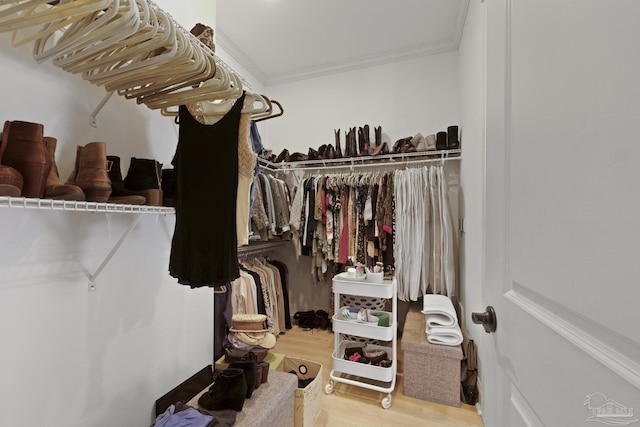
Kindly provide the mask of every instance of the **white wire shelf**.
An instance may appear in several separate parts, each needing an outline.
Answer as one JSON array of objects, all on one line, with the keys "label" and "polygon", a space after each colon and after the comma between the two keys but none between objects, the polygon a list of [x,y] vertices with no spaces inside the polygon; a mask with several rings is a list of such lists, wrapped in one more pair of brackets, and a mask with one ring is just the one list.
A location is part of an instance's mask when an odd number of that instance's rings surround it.
[{"label": "white wire shelf", "polygon": [[268,170],[276,172],[279,171],[285,172],[287,171],[329,169],[335,169],[388,166],[401,166],[411,164],[434,162],[441,162],[453,160],[460,160],[462,157],[461,149],[447,150],[384,154],[371,156],[345,157],[337,159],[307,160],[275,163],[264,159],[259,158],[259,162],[262,167]]},{"label": "white wire shelf", "polygon": [[134,213],[157,214],[175,214],[175,209],[172,207],[122,204],[80,201],[73,201],[33,198],[15,197],[1,196],[0,199],[0,207],[51,210],[91,212],[118,213]]}]

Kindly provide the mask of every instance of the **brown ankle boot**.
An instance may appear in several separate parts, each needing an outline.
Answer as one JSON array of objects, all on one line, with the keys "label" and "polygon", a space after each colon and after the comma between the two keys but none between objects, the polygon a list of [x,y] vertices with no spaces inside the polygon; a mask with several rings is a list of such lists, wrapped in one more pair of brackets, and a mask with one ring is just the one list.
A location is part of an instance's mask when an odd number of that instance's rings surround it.
[{"label": "brown ankle boot", "polygon": [[100,202],[107,202],[112,191],[110,179],[107,170],[106,145],[104,142],[92,142],[84,146],[78,146],[75,167],[66,183],[67,185],[74,184],[81,188],[85,194],[87,201]]},{"label": "brown ankle boot", "polygon": [[19,121],[5,121],[0,148],[0,154],[3,164],[14,168],[21,174],[23,181],[22,197],[39,198],[43,196],[46,181],[52,167],[52,163],[43,140],[43,124]]},{"label": "brown ankle boot", "polygon": [[19,197],[21,193],[23,185],[23,181],[22,177],[18,171],[13,168],[4,165],[0,165],[0,196]]},{"label": "brown ankle boot", "polygon": [[53,137],[44,137],[44,142],[48,152],[52,161],[52,167],[45,184],[44,194],[44,198],[52,199],[84,201],[86,198],[84,193],[81,188],[76,185],[68,184],[63,184],[60,180],[55,158],[55,151],[57,144],[57,139]]}]

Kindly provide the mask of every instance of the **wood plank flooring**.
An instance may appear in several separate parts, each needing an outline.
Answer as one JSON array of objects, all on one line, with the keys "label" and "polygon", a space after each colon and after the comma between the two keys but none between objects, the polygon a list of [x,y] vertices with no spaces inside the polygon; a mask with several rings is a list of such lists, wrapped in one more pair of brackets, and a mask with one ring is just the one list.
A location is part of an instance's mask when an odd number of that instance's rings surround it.
[{"label": "wood plank flooring", "polygon": [[360,387],[335,382],[333,394],[325,395],[324,388],[329,382],[329,376],[332,366],[332,355],[334,344],[334,334],[330,331],[317,329],[305,331],[294,324],[294,328],[279,336],[276,345],[271,351],[314,361],[323,364],[322,401],[322,410],[313,427],[333,426],[346,427],[408,426],[443,427],[482,427],[483,423],[474,406],[461,404],[460,409],[409,397],[403,395],[402,351],[398,342],[398,373],[395,389],[392,394],[392,401],[390,409],[382,409],[381,402],[385,394]]}]

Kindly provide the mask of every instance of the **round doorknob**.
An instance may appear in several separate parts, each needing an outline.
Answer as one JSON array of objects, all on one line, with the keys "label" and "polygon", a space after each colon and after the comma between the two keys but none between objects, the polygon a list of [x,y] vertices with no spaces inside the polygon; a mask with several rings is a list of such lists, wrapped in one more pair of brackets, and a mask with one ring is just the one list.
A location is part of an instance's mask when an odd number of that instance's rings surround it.
[{"label": "round doorknob", "polygon": [[471,315],[473,323],[482,324],[486,333],[495,332],[497,327],[497,320],[494,308],[491,306],[487,306],[486,311],[482,313],[474,312]]}]

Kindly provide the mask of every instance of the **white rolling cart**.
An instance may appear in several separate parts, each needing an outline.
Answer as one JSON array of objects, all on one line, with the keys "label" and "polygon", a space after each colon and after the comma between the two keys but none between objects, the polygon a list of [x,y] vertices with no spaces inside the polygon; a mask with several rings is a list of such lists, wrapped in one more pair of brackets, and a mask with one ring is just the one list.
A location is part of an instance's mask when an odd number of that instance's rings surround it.
[{"label": "white rolling cart", "polygon": [[[387,410],[391,405],[391,394],[395,388],[397,367],[397,284],[396,279],[376,283],[365,279],[347,277],[346,272],[335,276],[332,283],[334,298],[334,315],[332,321],[335,340],[332,369],[330,373],[330,383],[326,385],[325,390],[326,395],[332,393],[336,382],[362,387],[388,394],[382,399],[381,406]],[[343,318],[340,312],[340,294],[379,298],[392,299],[392,310],[389,314],[389,327],[373,325]],[[355,341],[343,340],[341,334],[346,334],[392,343],[388,346],[366,344],[366,348],[381,349],[387,352],[388,358],[392,363],[390,367],[383,367],[355,362],[344,359],[345,348],[361,346],[365,344]]]}]

